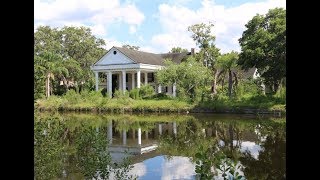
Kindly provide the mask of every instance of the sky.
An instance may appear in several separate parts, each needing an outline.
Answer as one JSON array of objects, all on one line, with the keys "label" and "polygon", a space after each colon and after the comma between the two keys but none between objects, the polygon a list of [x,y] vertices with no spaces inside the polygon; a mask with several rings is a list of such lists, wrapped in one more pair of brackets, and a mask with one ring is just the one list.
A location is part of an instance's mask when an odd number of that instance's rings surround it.
[{"label": "sky", "polygon": [[198,49],[196,44],[191,37],[191,33],[187,31],[188,26],[199,23],[204,23],[213,22],[212,34],[216,36],[215,44],[223,54],[233,50],[240,52],[240,47],[238,41],[245,29],[245,24],[257,14],[266,14],[269,9],[280,7],[286,9],[286,0],[34,0],[34,29],[41,25],[47,25],[53,27],[74,26],[82,26],[89,27],[97,38],[105,39],[106,45],[104,48],[109,49],[113,46],[121,46],[125,44],[139,46],[142,51],[157,53],[165,53],[170,51],[172,47],[181,47],[190,50],[192,47]]}]

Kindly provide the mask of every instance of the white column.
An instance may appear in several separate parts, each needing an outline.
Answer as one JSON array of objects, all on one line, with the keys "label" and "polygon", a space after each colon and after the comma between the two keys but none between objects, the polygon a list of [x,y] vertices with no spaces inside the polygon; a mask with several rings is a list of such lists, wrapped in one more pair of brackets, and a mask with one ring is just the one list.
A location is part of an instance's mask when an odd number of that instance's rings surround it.
[{"label": "white column", "polygon": [[118,90],[122,90],[122,80],[121,75],[123,74],[119,73],[118,78],[119,82],[118,80],[119,83],[118,84],[119,87]]},{"label": "white column", "polygon": [[140,80],[141,77],[140,78],[141,75],[141,74],[140,70],[137,70],[137,88],[141,88],[140,87],[141,78]]},{"label": "white column", "polygon": [[113,136],[112,129],[112,119],[108,124],[107,137],[110,145],[111,143],[112,145],[112,134]]},{"label": "white column", "polygon": [[158,124],[159,131],[159,135],[162,135],[162,124]]},{"label": "white column", "polygon": [[173,122],[173,132],[176,136],[177,132],[177,129],[176,122]]},{"label": "white column", "polygon": [[145,81],[145,85],[147,85],[148,81],[148,73],[146,72],[144,73],[145,77],[144,79]]},{"label": "white column", "polygon": [[99,83],[98,85],[99,81],[98,72],[95,72],[95,85],[96,91],[98,91],[98,87]]},{"label": "white column", "polygon": [[139,128],[138,131],[138,145],[141,145],[141,128]]},{"label": "white column", "polygon": [[174,83],[173,86],[173,94],[172,92],[173,97],[176,97],[176,83]]},{"label": "white column", "polygon": [[126,87],[126,71],[124,70],[122,70],[122,87],[123,93],[125,93]]},{"label": "white column", "polygon": [[130,89],[134,89],[135,80],[134,77],[135,73],[131,73],[132,78],[132,82],[131,85],[132,83],[132,88]]},{"label": "white column", "polygon": [[123,138],[123,145],[126,145],[127,143],[127,134],[126,130],[123,130],[123,134],[122,132]]},{"label": "white column", "polygon": [[108,93],[110,98],[112,98],[112,73],[110,70],[108,73]]},{"label": "white column", "polygon": [[160,83],[158,86],[158,93],[161,93],[162,88]]}]

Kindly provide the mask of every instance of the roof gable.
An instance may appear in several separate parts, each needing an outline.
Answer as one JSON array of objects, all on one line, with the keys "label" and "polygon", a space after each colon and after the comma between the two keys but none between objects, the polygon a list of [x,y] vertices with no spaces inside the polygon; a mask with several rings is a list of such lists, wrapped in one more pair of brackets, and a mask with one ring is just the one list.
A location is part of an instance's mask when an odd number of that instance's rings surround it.
[{"label": "roof gable", "polygon": [[112,47],[99,61],[94,64],[95,65],[108,65],[125,64],[131,64],[136,63],[136,62],[124,54],[115,47]]},{"label": "roof gable", "polygon": [[[166,58],[172,59],[172,61],[177,63],[181,63],[182,60],[187,57],[188,53],[171,53],[157,54],[140,51],[132,50],[127,48],[117,47],[114,46],[97,62],[93,65],[103,66],[104,65],[126,64],[134,63],[135,64],[137,63],[155,65],[164,65],[164,62]],[[116,51],[117,53],[115,54],[112,52]]]}]

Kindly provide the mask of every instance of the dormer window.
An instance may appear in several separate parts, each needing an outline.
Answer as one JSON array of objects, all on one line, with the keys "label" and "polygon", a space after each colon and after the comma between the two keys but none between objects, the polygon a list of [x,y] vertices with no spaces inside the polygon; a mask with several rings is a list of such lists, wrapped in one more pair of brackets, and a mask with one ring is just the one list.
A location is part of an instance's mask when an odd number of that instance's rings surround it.
[{"label": "dormer window", "polygon": [[117,51],[113,51],[113,54],[116,55],[117,53]]}]

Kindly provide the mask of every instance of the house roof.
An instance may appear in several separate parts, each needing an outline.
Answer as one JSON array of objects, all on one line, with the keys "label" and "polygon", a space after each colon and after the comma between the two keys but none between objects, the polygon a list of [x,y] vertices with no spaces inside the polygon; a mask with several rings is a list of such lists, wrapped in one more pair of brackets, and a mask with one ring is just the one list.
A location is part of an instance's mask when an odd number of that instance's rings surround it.
[{"label": "house roof", "polygon": [[129,48],[118,47],[114,47],[117,49],[132,60],[137,63],[149,64],[156,65],[164,65],[164,62],[165,58],[169,58],[172,59],[173,62],[180,63],[182,59],[186,57],[189,54],[187,53],[169,53],[157,54],[146,52],[128,49]]}]

